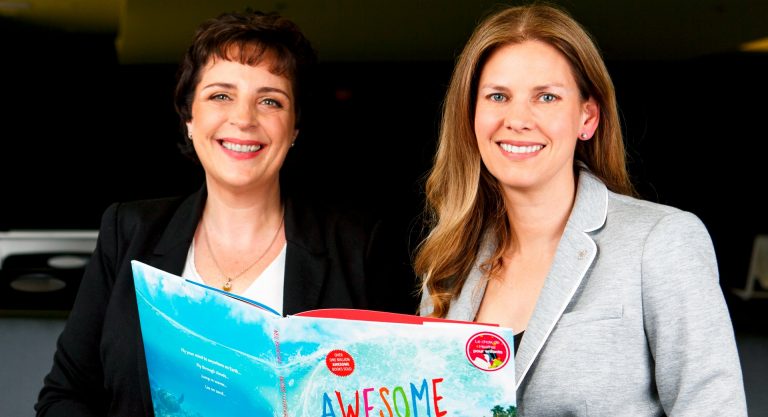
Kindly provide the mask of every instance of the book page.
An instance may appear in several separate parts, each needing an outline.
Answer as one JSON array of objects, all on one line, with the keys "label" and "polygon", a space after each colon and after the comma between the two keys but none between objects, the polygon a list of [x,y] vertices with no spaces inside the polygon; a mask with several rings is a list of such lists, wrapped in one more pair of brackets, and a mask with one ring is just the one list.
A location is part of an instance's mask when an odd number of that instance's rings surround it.
[{"label": "book page", "polygon": [[323,318],[299,315],[286,318],[280,324],[280,345],[287,393],[288,417],[407,416],[444,416],[487,417],[493,415],[492,409],[497,406],[507,410],[516,406],[511,329],[460,322],[444,321],[436,326],[431,319],[423,325],[399,322]]},{"label": "book page", "polygon": [[134,280],[155,416],[255,416],[283,416],[275,344],[275,321],[283,319],[263,309],[133,260]]},{"label": "book page", "polygon": [[154,409],[156,417],[206,415],[298,417],[344,417],[445,416],[488,417],[500,409],[508,413],[516,408],[515,395],[513,337],[511,329],[496,326],[353,309],[318,310],[284,318],[274,314],[268,309],[140,263],[133,260],[135,286]]}]

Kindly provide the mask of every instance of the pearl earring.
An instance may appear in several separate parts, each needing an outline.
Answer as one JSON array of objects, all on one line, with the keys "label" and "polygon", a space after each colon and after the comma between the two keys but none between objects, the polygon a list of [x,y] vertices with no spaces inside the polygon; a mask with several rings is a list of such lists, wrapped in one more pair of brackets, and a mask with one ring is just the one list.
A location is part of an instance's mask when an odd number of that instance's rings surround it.
[{"label": "pearl earring", "polygon": [[581,133],[581,135],[580,135],[582,139],[587,139],[588,136],[587,133]]}]

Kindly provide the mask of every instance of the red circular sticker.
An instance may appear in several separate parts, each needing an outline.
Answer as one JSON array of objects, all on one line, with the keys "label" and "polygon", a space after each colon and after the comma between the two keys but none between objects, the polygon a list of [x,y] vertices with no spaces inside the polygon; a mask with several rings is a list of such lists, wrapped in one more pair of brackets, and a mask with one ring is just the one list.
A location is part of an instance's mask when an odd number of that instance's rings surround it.
[{"label": "red circular sticker", "polygon": [[476,367],[482,370],[489,371],[495,371],[504,367],[509,361],[510,349],[508,343],[502,338],[496,334],[491,332],[479,332],[470,337],[466,344],[466,354],[469,361]]},{"label": "red circular sticker", "polygon": [[329,370],[335,375],[345,377],[353,373],[355,366],[354,360],[350,354],[343,350],[331,350],[326,357],[326,364]]}]

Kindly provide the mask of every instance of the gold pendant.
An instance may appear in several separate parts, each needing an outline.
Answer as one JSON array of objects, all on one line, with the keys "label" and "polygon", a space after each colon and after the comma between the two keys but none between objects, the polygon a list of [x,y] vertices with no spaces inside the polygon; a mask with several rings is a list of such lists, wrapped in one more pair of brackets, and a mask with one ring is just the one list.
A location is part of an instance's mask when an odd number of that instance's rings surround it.
[{"label": "gold pendant", "polygon": [[222,289],[227,292],[230,292],[232,288],[231,281],[231,279],[227,278],[227,281],[223,284]]}]

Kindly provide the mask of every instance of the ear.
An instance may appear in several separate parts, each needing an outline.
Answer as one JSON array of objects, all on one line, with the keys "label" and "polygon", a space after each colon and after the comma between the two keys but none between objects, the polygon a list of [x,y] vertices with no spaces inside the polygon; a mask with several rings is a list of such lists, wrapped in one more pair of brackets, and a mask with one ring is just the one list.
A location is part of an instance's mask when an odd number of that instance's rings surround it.
[{"label": "ear", "polygon": [[191,120],[190,122],[186,122],[187,136],[190,140],[191,140],[193,132],[192,131],[192,127]]},{"label": "ear", "polygon": [[582,118],[579,139],[582,140],[587,140],[591,139],[599,124],[600,114],[600,108],[598,103],[591,97],[582,104]]},{"label": "ear", "polygon": [[299,133],[299,129],[295,129],[294,132],[293,136],[293,140],[297,140],[296,139]]}]

